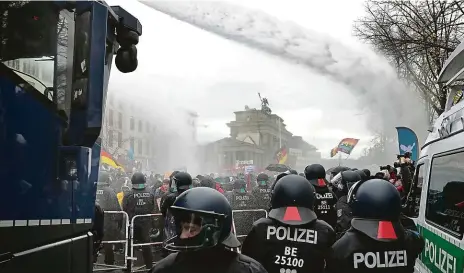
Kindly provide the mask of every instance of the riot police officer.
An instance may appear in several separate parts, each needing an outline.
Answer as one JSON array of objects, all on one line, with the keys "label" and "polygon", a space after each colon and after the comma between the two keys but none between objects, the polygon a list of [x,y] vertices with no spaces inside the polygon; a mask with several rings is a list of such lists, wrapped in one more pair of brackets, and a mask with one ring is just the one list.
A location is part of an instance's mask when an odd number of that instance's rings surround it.
[{"label": "riot police officer", "polygon": [[168,193],[162,197],[160,202],[162,215],[166,218],[166,214],[167,214],[170,207],[174,202],[178,195],[184,191],[191,188],[193,183],[193,180],[189,173],[176,171],[171,175]]},{"label": "riot police officer", "polygon": [[102,243],[104,234],[104,212],[100,205],[96,201],[95,206],[95,211],[93,225],[91,231],[93,235],[93,262],[95,263],[97,262],[98,254],[102,247]]},{"label": "riot police officer", "polygon": [[170,251],[175,252],[157,263],[150,273],[167,273],[171,272],[184,273],[196,272],[207,273],[268,273],[257,261],[229,249],[240,247],[240,243],[231,231],[232,221],[232,211],[229,203],[224,195],[217,191],[208,187],[198,187],[186,191],[179,195],[170,209],[175,219],[176,226],[173,231],[174,236],[165,241],[164,247]]},{"label": "riot police officer", "polygon": [[[161,212],[164,218],[164,238],[169,238],[173,236],[172,232],[175,225],[173,216],[171,213],[170,208],[178,196],[183,192],[191,188],[192,188],[193,180],[190,174],[185,172],[177,172],[172,176],[171,183],[171,189],[172,189],[171,193],[164,195],[161,200]],[[164,250],[163,251],[162,256],[164,257],[170,254]]]},{"label": "riot police officer", "polygon": [[305,178],[298,175],[289,174],[281,178],[276,184],[271,199],[271,208],[268,218],[263,218],[255,222],[251,231],[243,242],[242,253],[255,259],[263,265],[269,273],[292,272],[296,273],[309,272],[323,272],[327,256],[331,246],[335,240],[335,233],[331,226],[324,221],[317,220],[317,214],[313,211],[315,200],[315,189]]},{"label": "riot police officer", "polygon": [[233,190],[232,192],[228,192],[227,191],[226,196],[229,200],[233,210],[241,210],[254,209],[256,203],[254,199],[254,196],[249,193],[248,193],[246,189],[247,185],[245,181],[241,179],[238,179],[234,181]]},{"label": "riot police officer", "polygon": [[256,208],[256,204],[253,194],[248,193],[246,189],[247,185],[245,181],[241,179],[234,180],[234,188],[232,192],[227,192],[226,195],[230,203],[233,210],[237,212],[233,214],[235,226],[235,231],[237,235],[245,235],[249,232],[254,221],[262,216],[254,212],[250,212],[248,211],[244,212],[239,210],[250,210]]},{"label": "riot police officer", "polygon": [[328,182],[325,178],[326,174],[325,168],[319,164],[313,164],[307,166],[304,171],[306,179],[315,187],[316,193],[316,199],[315,203],[314,210],[317,215],[319,220],[325,221],[335,229],[337,221],[337,215],[336,208],[337,198],[333,192],[328,188]]},{"label": "riot police officer", "polygon": [[364,181],[362,182],[369,180],[370,178],[366,173],[364,170],[356,170],[356,171],[360,176],[361,181]]},{"label": "riot police officer", "polygon": [[337,233],[337,237],[341,237],[346,230],[351,226],[351,222],[352,216],[351,209],[348,205],[347,196],[350,188],[357,182],[361,181],[361,177],[357,171],[348,170],[341,172],[334,177],[331,182],[337,189],[337,193],[339,196],[336,206],[337,214],[337,224],[335,230]]},{"label": "riot police officer", "polygon": [[256,207],[260,209],[268,209],[269,207],[270,201],[271,189],[269,183],[269,177],[268,175],[264,173],[260,173],[257,177],[257,181],[258,187],[254,188],[252,192],[256,202]]},{"label": "riot police officer", "polygon": [[[121,211],[121,207],[120,207],[116,193],[110,186],[112,183],[112,179],[109,172],[100,170],[97,184],[96,201],[100,206],[103,211]],[[104,234],[103,241],[114,241],[118,240],[120,230],[121,230],[123,218],[121,214],[110,213],[105,216],[103,225],[104,229]],[[113,244],[108,244],[104,243],[103,246],[105,258],[104,260],[105,264],[112,265],[114,264],[114,257]]]},{"label": "riot police officer", "polygon": [[[146,178],[144,174],[136,171],[131,178],[132,190],[128,194],[123,197],[123,209],[128,215],[132,222],[133,217],[139,215],[152,214],[155,210],[155,201],[154,196],[149,189],[146,188]],[[150,242],[150,231],[153,226],[153,217],[138,217],[133,221],[134,225],[134,241],[141,243],[146,243]],[[153,263],[153,259],[150,246],[142,246],[142,252],[145,265],[147,269],[151,269]]]},{"label": "riot police officer", "polygon": [[405,229],[400,223],[401,203],[400,194],[394,186],[387,181],[379,179],[372,179],[364,182],[360,181],[351,188],[348,197],[348,203],[352,210],[353,217],[352,226],[332,247],[332,251],[327,263],[327,271],[332,273],[369,272],[393,272],[400,273],[413,272],[416,259],[424,247],[424,241],[417,232]]}]

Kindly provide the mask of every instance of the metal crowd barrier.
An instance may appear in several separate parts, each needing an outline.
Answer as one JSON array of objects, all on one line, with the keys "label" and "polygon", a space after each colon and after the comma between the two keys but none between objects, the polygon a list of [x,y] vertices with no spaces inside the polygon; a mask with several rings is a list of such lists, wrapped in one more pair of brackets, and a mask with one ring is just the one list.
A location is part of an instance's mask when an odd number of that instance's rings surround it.
[{"label": "metal crowd barrier", "polygon": [[119,243],[124,245],[124,265],[111,265],[96,263],[94,263],[94,266],[103,267],[101,268],[94,268],[93,270],[94,272],[105,271],[111,271],[117,269],[126,269],[127,267],[128,248],[129,230],[129,217],[127,213],[123,211],[104,211],[104,214],[122,214],[124,223],[124,230],[125,228],[124,237],[126,237],[122,240],[106,241],[102,241],[102,244],[115,244]]},{"label": "metal crowd barrier", "polygon": [[[268,214],[267,210],[263,209],[248,209],[244,210],[232,210],[232,215],[236,214],[234,213],[252,212],[264,212],[264,217],[268,218]],[[233,230],[236,235],[237,238],[243,238],[247,236],[246,234],[237,234],[235,233],[236,229],[235,227],[236,227],[235,219],[233,216]]]},{"label": "metal crowd barrier", "polygon": [[[124,266],[110,265],[95,263],[94,265],[105,268],[97,268],[93,270],[94,272],[101,271],[107,271],[121,269],[126,270],[129,272],[137,272],[144,271],[143,266],[137,268],[133,268],[132,262],[138,260],[134,255],[134,248],[144,246],[162,245],[164,242],[158,242],[134,243],[134,226],[135,220],[144,217],[159,217],[163,215],[161,213],[140,215],[134,216],[129,222],[129,218],[126,212],[122,211],[105,211],[104,214],[123,214],[125,225],[125,240],[105,241],[101,242],[104,244],[114,244],[119,243],[124,244]],[[264,212],[264,217],[268,217],[268,212],[263,209],[250,209],[246,210],[232,210],[232,230],[237,238],[242,238],[248,236],[244,234],[236,234],[236,225],[234,217],[234,213],[257,212]],[[240,253],[240,248],[235,250]]]},{"label": "metal crowd barrier", "polygon": [[[164,243],[162,242],[157,242],[139,243],[135,244],[134,241],[134,226],[135,220],[144,217],[151,217],[162,216],[162,214],[161,213],[158,213],[154,214],[137,215],[132,218],[130,225],[130,256],[126,258],[129,260],[137,260],[137,259],[134,255],[134,248],[137,247],[145,246],[152,245],[150,246],[157,245],[161,245]],[[132,270],[132,266],[130,272],[135,272],[146,271],[142,268],[145,268],[145,266],[141,266]]]}]

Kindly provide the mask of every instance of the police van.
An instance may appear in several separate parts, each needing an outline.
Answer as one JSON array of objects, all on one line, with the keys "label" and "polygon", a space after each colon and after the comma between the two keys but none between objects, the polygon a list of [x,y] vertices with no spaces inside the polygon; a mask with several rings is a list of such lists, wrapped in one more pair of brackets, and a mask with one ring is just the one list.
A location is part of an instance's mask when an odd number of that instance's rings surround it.
[{"label": "police van", "polygon": [[464,272],[464,242],[463,238],[464,230],[464,100],[461,100],[464,86],[456,84],[464,79],[464,43],[461,43],[446,62],[439,76],[439,83],[449,87],[450,91],[447,99],[445,111],[435,122],[421,151],[416,167],[414,179],[408,199],[411,205],[408,215],[414,218],[421,234],[425,240],[425,247],[416,263],[416,272]]}]

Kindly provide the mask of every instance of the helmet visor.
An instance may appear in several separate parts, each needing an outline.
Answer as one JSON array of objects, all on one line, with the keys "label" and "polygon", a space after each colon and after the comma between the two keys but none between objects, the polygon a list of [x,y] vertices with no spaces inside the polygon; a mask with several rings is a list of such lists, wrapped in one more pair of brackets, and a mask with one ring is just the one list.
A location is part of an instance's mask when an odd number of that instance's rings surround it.
[{"label": "helmet visor", "polygon": [[224,222],[225,215],[201,211],[192,211],[184,208],[172,206],[171,209],[175,224],[168,228],[174,228],[167,233],[173,235],[164,242],[164,247],[168,250],[177,252],[180,251],[192,251],[212,247],[218,244]]}]

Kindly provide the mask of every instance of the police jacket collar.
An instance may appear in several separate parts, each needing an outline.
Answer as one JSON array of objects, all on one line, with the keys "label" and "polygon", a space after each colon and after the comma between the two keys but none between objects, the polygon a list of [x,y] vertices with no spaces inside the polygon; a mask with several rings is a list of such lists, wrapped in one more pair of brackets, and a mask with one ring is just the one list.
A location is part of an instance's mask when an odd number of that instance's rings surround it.
[{"label": "police jacket collar", "polygon": [[353,218],[351,222],[352,228],[360,232],[377,241],[395,241],[404,236],[404,229],[399,220],[391,221],[385,220],[371,219]]}]

